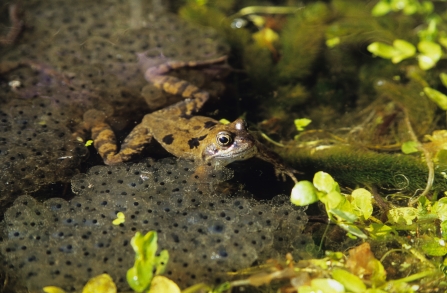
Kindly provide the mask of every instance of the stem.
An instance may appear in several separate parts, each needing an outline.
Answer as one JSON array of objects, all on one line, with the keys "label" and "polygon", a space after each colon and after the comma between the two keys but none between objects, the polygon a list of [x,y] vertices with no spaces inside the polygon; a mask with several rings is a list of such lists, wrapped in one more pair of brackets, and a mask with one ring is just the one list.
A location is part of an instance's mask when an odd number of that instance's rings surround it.
[{"label": "stem", "polygon": [[[406,283],[410,282],[427,277],[428,276],[434,275],[439,272],[436,270],[429,270],[431,271],[426,271],[414,274],[403,278],[392,281],[390,282],[397,283]],[[387,285],[385,284],[382,288]]]},{"label": "stem", "polygon": [[420,142],[417,137],[413,129],[409,118],[408,111],[404,108],[403,107],[404,117],[405,115],[404,120],[407,127],[409,133],[413,141],[417,143],[419,149],[423,152],[429,173],[428,176],[426,186],[422,194],[414,198],[410,199],[409,204],[409,206],[413,206],[418,200],[421,196],[425,196],[429,193],[434,181],[434,165],[432,160],[431,153],[426,149],[424,147]]}]

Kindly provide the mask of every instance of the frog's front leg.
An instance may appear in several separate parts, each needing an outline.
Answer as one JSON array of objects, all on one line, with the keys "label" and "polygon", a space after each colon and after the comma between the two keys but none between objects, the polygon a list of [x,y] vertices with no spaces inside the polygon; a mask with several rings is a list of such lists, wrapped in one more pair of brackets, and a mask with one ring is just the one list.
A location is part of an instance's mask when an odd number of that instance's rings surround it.
[{"label": "frog's front leg", "polygon": [[91,130],[91,136],[94,142],[94,146],[104,161],[105,165],[111,165],[116,164],[130,160],[135,155],[140,153],[147,144],[149,144],[152,139],[152,135],[144,125],[144,120],[131,131],[122,144],[119,153],[115,135],[109,124],[106,123],[106,117],[103,112],[96,110],[89,110],[84,115],[84,122]]},{"label": "frog's front leg", "polygon": [[279,177],[280,175],[285,182],[285,175],[287,175],[296,183],[294,184],[298,183],[298,181],[295,176],[294,173],[299,173],[299,172],[291,168],[286,166],[282,161],[282,159],[279,155],[274,152],[270,150],[265,146],[259,142],[257,140],[256,145],[258,151],[256,155],[256,157],[257,157],[267,162],[271,163],[274,167],[276,176]]}]

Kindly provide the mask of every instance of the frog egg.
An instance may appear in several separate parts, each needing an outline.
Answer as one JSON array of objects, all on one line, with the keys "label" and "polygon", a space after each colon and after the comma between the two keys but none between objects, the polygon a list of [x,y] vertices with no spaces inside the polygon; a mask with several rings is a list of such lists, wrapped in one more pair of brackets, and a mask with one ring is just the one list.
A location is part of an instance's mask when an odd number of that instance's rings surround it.
[{"label": "frog egg", "polygon": [[[193,176],[195,169],[193,162],[169,159],[158,162],[150,160],[137,164],[126,164],[118,166],[96,166],[87,173],[76,176],[72,182],[73,190],[78,194],[71,200],[53,199],[40,203],[28,196],[20,196],[5,215],[5,220],[0,226],[2,230],[0,251],[4,259],[3,265],[31,290],[36,290],[48,285],[56,285],[69,292],[80,289],[89,278],[106,272],[111,275],[120,290],[129,290],[125,278],[126,270],[133,265],[134,254],[129,241],[137,231],[145,232],[153,230],[158,231],[159,247],[170,252],[170,260],[165,274],[183,287],[201,282],[216,283],[227,280],[226,273],[247,267],[256,262],[287,252],[291,245],[276,238],[289,239],[295,245],[304,245],[309,239],[300,242],[300,230],[290,228],[280,223],[291,217],[300,228],[306,220],[303,210],[292,208],[289,203],[284,203],[285,207],[278,206],[276,201],[273,210],[271,202],[258,203],[244,192],[232,195],[206,191],[199,195],[196,188],[197,182]],[[159,189],[157,184],[139,184],[139,179],[144,183],[155,179],[165,182],[166,189]],[[121,210],[126,217],[123,223],[114,226],[113,221]],[[219,183],[218,176],[211,176],[214,187]],[[142,181],[141,174],[147,174],[148,179]],[[182,191],[172,192],[176,188]],[[134,187],[131,182],[138,182]]]}]

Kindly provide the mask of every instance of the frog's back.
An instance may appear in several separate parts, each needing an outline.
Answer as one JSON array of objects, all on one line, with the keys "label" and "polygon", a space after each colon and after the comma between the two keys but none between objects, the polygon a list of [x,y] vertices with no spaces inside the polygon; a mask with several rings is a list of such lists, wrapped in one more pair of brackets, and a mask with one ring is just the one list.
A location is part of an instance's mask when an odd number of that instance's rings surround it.
[{"label": "frog's back", "polygon": [[160,114],[152,113],[144,117],[143,122],[150,131],[155,139],[169,152],[177,157],[189,159],[196,159],[200,157],[202,146],[210,139],[208,136],[210,130],[220,123],[212,118],[201,116],[193,116],[175,117],[165,116]]}]

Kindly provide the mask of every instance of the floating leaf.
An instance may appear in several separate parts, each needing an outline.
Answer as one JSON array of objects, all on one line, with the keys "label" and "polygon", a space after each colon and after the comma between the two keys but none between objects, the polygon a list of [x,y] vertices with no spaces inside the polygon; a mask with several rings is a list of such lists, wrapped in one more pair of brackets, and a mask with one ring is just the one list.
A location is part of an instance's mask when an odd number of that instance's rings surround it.
[{"label": "floating leaf", "polygon": [[311,204],[318,201],[318,197],[315,188],[311,182],[303,180],[304,181],[299,181],[293,188],[291,194],[291,202],[296,205],[299,206],[303,206]]},{"label": "floating leaf", "polygon": [[417,152],[419,152],[418,145],[418,143],[414,141],[407,141],[402,144],[401,149],[404,154],[409,154]]},{"label": "floating leaf", "polygon": [[112,221],[112,224],[115,225],[119,225],[125,222],[125,214],[121,212],[118,212],[117,214],[117,218]]},{"label": "floating leaf", "polygon": [[332,273],[332,278],[341,283],[349,292],[360,293],[365,292],[366,288],[366,286],[361,279],[357,276],[345,270],[341,269],[334,269]]},{"label": "floating leaf", "polygon": [[295,119],[294,122],[295,125],[297,130],[299,131],[303,131],[305,127],[309,125],[312,121],[312,120],[306,118],[303,118],[299,119]]},{"label": "floating leaf", "polygon": [[230,122],[230,121],[224,118],[223,118],[218,121],[222,124],[229,124]]},{"label": "floating leaf", "polygon": [[338,185],[332,177],[332,176],[327,173],[320,171],[314,175],[313,182],[314,186],[320,191],[322,191],[328,193],[332,191],[336,190],[340,191]]},{"label": "floating leaf", "polygon": [[163,276],[155,276],[152,281],[151,284],[149,291],[151,293],[181,293],[181,291],[179,287],[176,283],[169,279]]},{"label": "floating leaf", "polygon": [[442,110],[447,111],[447,96],[440,92],[432,88],[428,87],[424,87],[424,93],[442,109]]},{"label": "floating leaf", "polygon": [[379,1],[373,8],[371,14],[373,15],[371,16],[377,17],[385,15],[391,11],[391,7],[389,3],[385,1],[381,0],[383,1]]},{"label": "floating leaf", "polygon": [[84,287],[82,291],[82,293],[116,293],[117,289],[115,284],[112,279],[108,274],[103,274],[101,275],[100,275],[90,279]]},{"label": "floating leaf", "polygon": [[428,14],[432,13],[434,9],[434,6],[432,2],[428,1],[424,1],[420,4],[422,4],[422,12]]},{"label": "floating leaf", "polygon": [[64,290],[58,287],[54,286],[47,286],[43,288],[43,291],[47,293],[67,293]]},{"label": "floating leaf", "polygon": [[447,74],[445,73],[440,73],[440,79],[442,83],[446,88],[447,86]]},{"label": "floating leaf", "polygon": [[417,12],[419,8],[418,5],[420,3],[414,3],[408,0],[407,5],[405,5],[403,9],[403,13],[406,15],[411,15]]},{"label": "floating leaf", "polygon": [[395,50],[394,54],[391,59],[394,64],[396,64],[400,62],[405,59],[412,57],[416,54],[416,47],[412,44],[404,40],[400,39],[396,39],[393,43],[393,48],[394,46]]},{"label": "floating leaf", "polygon": [[371,193],[367,190],[363,188],[358,188],[352,192],[352,199],[351,203],[353,207],[354,211],[358,216],[363,218],[365,220],[369,219],[369,218],[372,214],[373,210],[372,201],[372,197]]},{"label": "floating leaf", "polygon": [[436,43],[429,41],[427,41],[423,40],[418,43],[418,49],[421,53],[423,53],[418,56],[419,66],[421,69],[426,70],[430,69],[430,68],[434,67],[441,57],[442,53],[442,50],[440,45]]},{"label": "floating leaf", "polygon": [[367,50],[371,53],[382,58],[389,59],[391,59],[396,53],[396,49],[392,46],[379,42],[374,42],[369,45],[368,44]]},{"label": "floating leaf", "polygon": [[334,38],[327,39],[326,42],[326,46],[329,48],[333,48],[338,45],[340,44],[340,37],[332,37]]}]

